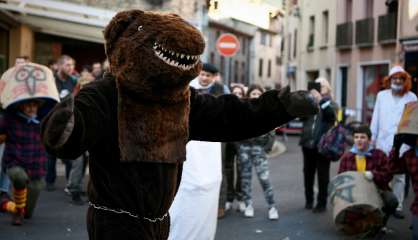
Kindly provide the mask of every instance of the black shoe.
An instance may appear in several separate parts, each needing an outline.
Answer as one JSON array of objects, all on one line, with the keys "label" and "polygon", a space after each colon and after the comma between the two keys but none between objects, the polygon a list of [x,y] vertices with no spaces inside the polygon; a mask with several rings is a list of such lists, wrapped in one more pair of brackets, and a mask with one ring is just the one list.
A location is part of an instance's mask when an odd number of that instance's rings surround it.
[{"label": "black shoe", "polygon": [[313,213],[322,213],[326,211],[326,206],[320,205],[316,205],[314,209],[313,208]]},{"label": "black shoe", "polygon": [[313,203],[306,203],[305,205],[305,209],[310,210],[313,208]]},{"label": "black shoe", "polygon": [[395,218],[400,219],[404,219],[405,217],[402,211],[396,210],[394,214],[393,215]]},{"label": "black shoe", "polygon": [[82,200],[81,195],[79,192],[73,192],[75,193],[71,193],[72,197],[71,203],[75,205],[81,206],[84,205],[85,202]]}]

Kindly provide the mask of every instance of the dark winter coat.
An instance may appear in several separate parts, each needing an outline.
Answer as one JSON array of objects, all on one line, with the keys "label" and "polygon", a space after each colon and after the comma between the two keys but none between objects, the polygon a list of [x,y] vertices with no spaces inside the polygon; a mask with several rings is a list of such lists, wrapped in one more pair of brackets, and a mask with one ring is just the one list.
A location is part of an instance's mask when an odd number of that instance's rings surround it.
[{"label": "dark winter coat", "polygon": [[318,144],[322,136],[335,124],[337,112],[338,109],[337,104],[327,97],[325,97],[319,102],[320,108],[319,113],[310,117],[303,119],[303,128],[301,138],[299,144],[303,147],[312,149],[317,148],[317,144]]}]

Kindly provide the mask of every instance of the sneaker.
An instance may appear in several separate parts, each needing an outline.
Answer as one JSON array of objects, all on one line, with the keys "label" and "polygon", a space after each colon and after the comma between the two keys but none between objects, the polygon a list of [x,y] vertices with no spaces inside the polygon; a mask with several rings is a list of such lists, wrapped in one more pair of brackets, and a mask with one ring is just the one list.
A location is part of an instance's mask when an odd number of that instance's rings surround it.
[{"label": "sneaker", "polygon": [[277,210],[276,207],[271,207],[268,212],[268,218],[271,220],[277,220],[279,219],[279,215]]},{"label": "sneaker", "polygon": [[225,205],[225,211],[228,211],[232,209],[232,202],[226,202]]},{"label": "sneaker", "polygon": [[220,219],[224,218],[225,216],[225,210],[222,208],[218,208],[218,214],[217,218]]},{"label": "sneaker", "polygon": [[75,193],[71,193],[72,197],[71,203],[74,203],[72,204],[80,206],[84,205],[84,201],[83,201],[79,192],[73,192]]},{"label": "sneaker", "polygon": [[310,210],[313,208],[313,203],[311,202],[307,202],[305,205],[305,209]]},{"label": "sneaker", "polygon": [[243,201],[239,201],[238,204],[237,212],[238,211],[243,213],[245,211],[246,207],[245,203]]},{"label": "sneaker", "polygon": [[253,217],[254,217],[254,209],[252,205],[248,205],[248,207],[247,205],[244,212],[244,216],[246,217],[250,217],[248,218]]},{"label": "sneaker", "polygon": [[72,195],[69,189],[68,188],[67,186],[65,189],[64,187],[64,192],[69,196],[71,196]]}]

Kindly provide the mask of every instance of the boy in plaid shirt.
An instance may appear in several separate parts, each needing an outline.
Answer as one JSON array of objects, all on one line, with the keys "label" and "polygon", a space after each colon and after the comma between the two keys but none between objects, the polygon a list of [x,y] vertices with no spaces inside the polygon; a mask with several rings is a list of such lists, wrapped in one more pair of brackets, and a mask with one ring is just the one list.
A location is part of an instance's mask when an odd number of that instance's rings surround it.
[{"label": "boy in plaid shirt", "polygon": [[363,172],[365,177],[369,180],[374,182],[380,189],[384,190],[388,190],[388,186],[386,181],[387,177],[387,173],[385,171],[385,167],[388,161],[386,154],[382,151],[378,149],[373,148],[371,144],[371,131],[368,126],[362,125],[354,129],[353,134],[354,143],[351,149],[342,156],[340,163],[338,174],[343,172],[350,171],[354,171]]},{"label": "boy in plaid shirt", "polygon": [[379,190],[384,205],[382,211],[386,214],[384,218],[384,223],[385,225],[390,215],[395,213],[398,202],[396,197],[388,186],[390,179],[390,174],[387,168],[389,163],[389,161],[386,155],[382,150],[374,148],[371,143],[371,129],[366,125],[361,125],[353,130],[353,135],[354,143],[351,149],[343,155],[341,159],[338,173],[349,171],[356,171],[364,173],[366,179],[375,183]]},{"label": "boy in plaid shirt", "polygon": [[40,123],[37,117],[38,110],[41,104],[41,100],[25,100],[16,104],[16,107],[7,110],[0,117],[0,139],[4,140],[6,145],[2,163],[4,171],[8,174],[13,186],[13,202],[9,199],[4,199],[0,200],[0,210],[9,212],[13,214],[12,221],[12,225],[21,225],[23,217],[28,218],[32,216],[39,194],[44,185],[43,178],[45,174],[46,155],[46,151],[40,140]]}]

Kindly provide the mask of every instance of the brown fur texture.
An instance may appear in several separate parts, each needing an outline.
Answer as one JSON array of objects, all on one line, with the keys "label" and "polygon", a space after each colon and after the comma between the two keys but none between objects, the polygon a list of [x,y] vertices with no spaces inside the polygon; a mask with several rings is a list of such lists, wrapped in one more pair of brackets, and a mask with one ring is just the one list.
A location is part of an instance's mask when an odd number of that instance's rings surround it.
[{"label": "brown fur texture", "polygon": [[118,108],[119,144],[121,155],[121,161],[126,162],[138,161],[153,162],[178,162],[185,159],[185,145],[188,138],[189,90],[188,83],[200,73],[201,63],[197,58],[191,68],[187,70],[168,64],[157,56],[156,47],[161,50],[194,56],[202,55],[204,48],[204,41],[199,31],[175,14],[164,14],[135,10],[119,12],[111,21],[104,31],[106,53],[109,59],[111,72],[117,79],[119,101]]}]

